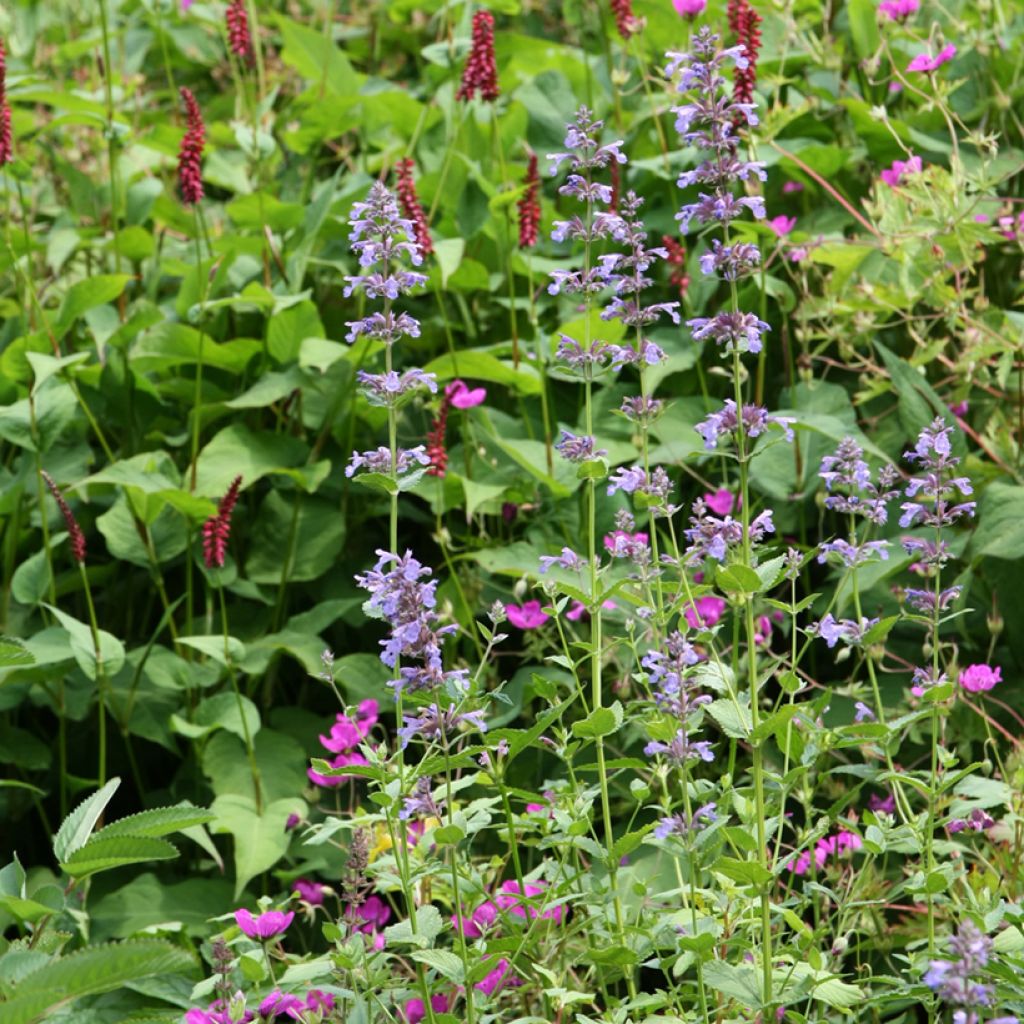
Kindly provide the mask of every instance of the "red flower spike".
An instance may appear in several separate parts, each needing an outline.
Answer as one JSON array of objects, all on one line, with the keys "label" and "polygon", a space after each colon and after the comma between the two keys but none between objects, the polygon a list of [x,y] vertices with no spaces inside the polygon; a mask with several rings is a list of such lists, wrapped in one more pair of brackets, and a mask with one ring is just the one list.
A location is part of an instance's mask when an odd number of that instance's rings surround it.
[{"label": "red flower spike", "polygon": [[663,235],[662,242],[669,255],[666,261],[672,268],[669,280],[672,285],[678,287],[681,299],[685,294],[691,281],[686,271],[686,247],[674,237],[667,235]]},{"label": "red flower spike", "polygon": [[523,182],[527,189],[517,203],[519,222],[519,248],[532,248],[537,242],[541,212],[539,199],[540,181],[538,170],[538,159],[535,153],[530,153],[527,172]]},{"label": "red flower spike", "polygon": [[617,31],[623,39],[627,40],[642,29],[643,25],[642,20],[636,17],[632,8],[632,0],[610,0],[610,6],[615,19]]},{"label": "red flower spike", "polygon": [[63,516],[69,536],[71,550],[74,558],[79,564],[84,564],[86,556],[86,542],[84,534],[81,529],[65,498],[50,475],[44,471],[41,471],[42,478],[53,496]]},{"label": "red flower spike", "polygon": [[448,454],[446,448],[446,437],[447,423],[451,402],[451,397],[446,388],[442,395],[438,412],[426,437],[426,454],[430,460],[430,464],[426,471],[427,475],[444,478],[448,462]]},{"label": "red flower spike", "polygon": [[[730,9],[730,24],[736,33],[737,41],[745,47],[744,55],[749,63],[746,68],[734,67],[734,79],[733,102],[748,103],[752,102],[756,80],[756,67],[761,44],[761,35],[760,31],[761,17],[750,5],[749,0],[735,0],[735,15]],[[740,123],[746,124],[745,120],[740,119]]]},{"label": "red flower spike", "polygon": [[396,182],[396,192],[405,217],[414,224],[415,242],[419,245],[423,258],[433,253],[434,249],[430,235],[426,216],[420,203],[413,178],[414,162],[410,157],[397,161],[395,166]]},{"label": "red flower spike", "polygon": [[13,162],[13,151],[11,125],[11,111],[6,99],[6,53],[3,41],[0,38],[0,167]]},{"label": "red flower spike", "polygon": [[248,64],[252,63],[254,59],[254,54],[245,0],[231,0],[226,11],[226,20],[229,48],[238,58]]},{"label": "red flower spike", "polygon": [[187,129],[181,144],[178,171],[180,192],[183,202],[187,205],[198,203],[204,196],[201,171],[201,164],[205,138],[205,127],[198,104],[192,92],[187,87],[181,87],[180,94],[186,108],[187,122]]},{"label": "red flower spike", "polygon": [[232,482],[229,488],[219,503],[217,515],[210,518],[205,522],[202,530],[204,563],[207,569],[220,568],[224,565],[230,533],[231,517],[238,498],[243,477],[239,475]]},{"label": "red flower spike", "polygon": [[499,95],[494,47],[494,17],[488,10],[479,10],[473,15],[472,48],[463,71],[461,83],[456,95],[456,100],[469,101],[479,89],[482,100],[495,101]]}]

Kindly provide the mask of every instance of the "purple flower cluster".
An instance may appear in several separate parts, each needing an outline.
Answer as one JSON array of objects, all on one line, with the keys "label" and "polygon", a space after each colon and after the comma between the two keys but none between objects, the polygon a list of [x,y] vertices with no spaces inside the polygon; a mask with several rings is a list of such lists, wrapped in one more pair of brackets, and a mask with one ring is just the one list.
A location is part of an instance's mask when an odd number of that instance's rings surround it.
[{"label": "purple flower cluster", "polygon": [[487,732],[487,725],[483,717],[485,711],[479,710],[459,712],[454,704],[443,708],[435,703],[419,710],[416,714],[403,716],[403,727],[398,730],[403,750],[414,737],[420,737],[426,744],[440,739],[444,743],[464,725],[474,728],[481,732]]},{"label": "purple flower cluster", "polygon": [[[698,498],[693,503],[690,521],[691,526],[683,532],[689,542],[686,552],[686,562],[692,566],[707,558],[724,563],[731,548],[743,543],[743,523],[729,515],[720,518],[709,514],[703,498]],[[775,532],[771,510],[764,510],[750,523],[747,530],[751,545],[762,542],[766,534]]]},{"label": "purple flower cluster", "polygon": [[[732,399],[726,399],[723,407],[719,412],[711,414],[694,428],[704,439],[705,448],[712,450],[717,447],[720,437],[735,435],[740,425],[736,402]],[[795,438],[790,425],[795,421],[790,417],[782,417],[769,414],[765,408],[751,404],[744,404],[742,410],[742,424],[744,437],[755,438],[766,432],[769,427],[774,425],[781,429],[786,440],[790,442]]]},{"label": "purple flower cluster", "polygon": [[442,686],[458,692],[468,685],[468,670],[444,670],[441,650],[444,638],[458,630],[455,625],[439,626],[436,610],[436,580],[423,580],[431,575],[431,569],[422,565],[408,550],[403,557],[378,549],[378,560],[373,569],[355,577],[357,584],[371,594],[366,608],[385,620],[391,628],[390,638],[381,641],[381,661],[393,669],[399,661],[419,663],[401,666],[398,678],[388,683],[396,690],[432,690]]},{"label": "purple flower cluster", "polygon": [[835,647],[840,640],[845,644],[851,646],[862,646],[865,635],[879,620],[875,618],[871,619],[862,617],[859,622],[851,619],[835,619],[832,614],[828,613],[818,622],[808,626],[806,632],[811,636],[815,636],[824,639],[830,649]]},{"label": "purple flower cluster", "polygon": [[352,477],[357,471],[364,469],[369,472],[397,477],[408,471],[413,465],[428,466],[431,462],[424,448],[422,445],[410,449],[397,448],[394,462],[390,449],[383,445],[374,450],[353,453],[345,470],[346,477]]},{"label": "purple flower cluster", "polygon": [[[954,1019],[977,1021],[976,1009],[992,1005],[993,992],[991,986],[978,980],[979,976],[983,976],[993,951],[993,942],[969,920],[964,920],[956,934],[949,941],[949,948],[956,958],[932,960],[923,980],[944,1002],[957,1009]],[[1003,1024],[1016,1018],[998,1018]]]},{"label": "purple flower cluster", "polygon": [[968,478],[951,474],[961,460],[952,454],[951,435],[954,428],[938,416],[930,425],[922,430],[913,449],[904,453],[904,459],[917,464],[921,475],[912,477],[906,482],[905,497],[918,500],[905,502],[900,506],[903,513],[898,523],[905,529],[918,523],[938,529],[953,524],[965,516],[974,517],[976,506],[974,501],[956,502],[957,495],[971,496],[973,490]]},{"label": "purple flower cluster", "polygon": [[671,836],[685,837],[692,832],[698,831],[717,820],[716,807],[716,802],[709,802],[696,809],[690,817],[683,813],[678,813],[662,818],[652,833],[657,839],[665,839]]},{"label": "purple flower cluster", "polygon": [[893,486],[898,478],[898,474],[894,467],[887,465],[879,473],[877,484],[872,481],[871,472],[863,456],[863,450],[852,437],[846,437],[839,444],[834,454],[823,457],[819,474],[829,493],[824,502],[826,508],[843,514],[862,516],[875,525],[884,525],[888,519],[887,504],[900,493]]},{"label": "purple flower cluster", "polygon": [[568,461],[575,463],[581,463],[608,455],[607,449],[595,448],[595,438],[591,436],[577,436],[563,429],[561,438],[554,446],[561,456]]}]

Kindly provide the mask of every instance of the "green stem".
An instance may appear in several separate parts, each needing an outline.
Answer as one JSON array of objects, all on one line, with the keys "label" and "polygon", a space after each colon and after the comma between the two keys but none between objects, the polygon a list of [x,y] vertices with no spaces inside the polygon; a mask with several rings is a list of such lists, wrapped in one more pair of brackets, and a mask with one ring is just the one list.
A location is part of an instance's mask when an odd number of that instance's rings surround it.
[{"label": "green stem", "polygon": [[98,753],[98,784],[101,789],[106,783],[107,740],[106,723],[106,679],[101,647],[98,624],[92,595],[84,562],[78,562],[86,598],[95,659],[98,707],[99,748]]}]

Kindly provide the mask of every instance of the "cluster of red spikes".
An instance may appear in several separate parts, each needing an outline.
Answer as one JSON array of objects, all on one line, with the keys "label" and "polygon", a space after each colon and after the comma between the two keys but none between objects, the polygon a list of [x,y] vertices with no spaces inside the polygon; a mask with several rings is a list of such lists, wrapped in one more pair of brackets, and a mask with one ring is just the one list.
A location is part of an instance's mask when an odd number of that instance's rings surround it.
[{"label": "cluster of red spikes", "polygon": [[245,0],[231,0],[226,10],[226,20],[229,48],[239,59],[250,64],[254,58],[254,54]]},{"label": "cluster of red spikes", "polygon": [[405,158],[398,161],[395,166],[396,184],[396,192],[403,212],[407,220],[411,221],[414,227],[415,241],[420,247],[421,255],[425,257],[433,253],[434,249],[425,213],[419,200],[413,176],[415,164],[411,158]]},{"label": "cluster of red spikes", "polygon": [[13,152],[11,122],[11,111],[7,102],[6,91],[6,54],[3,40],[0,38],[0,166],[13,162]]},{"label": "cluster of red spikes", "polygon": [[187,118],[187,130],[182,142],[179,157],[178,174],[180,191],[183,202],[188,205],[197,204],[204,196],[201,171],[201,162],[205,139],[205,127],[198,104],[191,90],[182,86],[179,93],[185,105]]},{"label": "cluster of red spikes", "polygon": [[66,500],[53,479],[47,472],[41,471],[42,478],[53,496],[64,519],[68,533],[71,550],[74,558],[80,564],[85,562],[86,554],[86,542],[84,534],[79,525]]},{"label": "cluster of red spikes", "polygon": [[690,278],[686,271],[686,258],[687,252],[685,246],[673,236],[663,235],[662,239],[663,245],[669,254],[666,262],[672,267],[669,282],[678,288],[680,297],[684,296],[690,283]]},{"label": "cluster of red spikes", "polygon": [[738,43],[745,47],[744,55],[749,63],[746,68],[734,68],[734,80],[733,101],[743,103],[752,103],[756,79],[756,67],[761,45],[760,25],[763,18],[751,7],[749,0],[729,0],[727,7],[727,15],[730,28],[734,34]]},{"label": "cluster of red spikes", "polygon": [[483,101],[495,101],[499,95],[494,47],[494,17],[488,10],[479,10],[474,14],[473,21],[471,52],[464,68],[461,83],[456,94],[457,100],[468,101],[479,91]]},{"label": "cluster of red spikes", "polygon": [[619,34],[623,39],[628,39],[643,27],[643,22],[633,13],[632,0],[610,0],[610,6],[615,19],[616,27]]},{"label": "cluster of red spikes", "polygon": [[538,157],[531,151],[526,175],[524,179],[525,191],[517,203],[519,230],[519,248],[529,248],[537,244],[540,218],[541,214],[539,201],[540,181],[538,170]]},{"label": "cluster of red spikes", "polygon": [[220,568],[224,565],[230,533],[231,516],[239,495],[240,486],[243,478],[240,474],[232,482],[219,504],[217,514],[205,521],[202,530],[204,565],[209,569]]}]

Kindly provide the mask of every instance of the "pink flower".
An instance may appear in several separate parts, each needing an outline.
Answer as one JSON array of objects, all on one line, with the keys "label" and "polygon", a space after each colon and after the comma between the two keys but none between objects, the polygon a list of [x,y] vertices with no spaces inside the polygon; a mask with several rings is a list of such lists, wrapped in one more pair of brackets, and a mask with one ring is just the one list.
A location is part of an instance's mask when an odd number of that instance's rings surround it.
[{"label": "pink flower", "polygon": [[674,9],[681,16],[692,18],[703,13],[706,7],[706,0],[672,0]]},{"label": "pink flower", "polygon": [[[326,788],[339,786],[355,777],[350,775],[328,776],[323,776],[310,767],[307,771],[307,777],[316,785]],[[359,752],[342,752],[329,762],[332,768],[341,768],[354,765],[366,766],[368,762]]]},{"label": "pink flower", "polygon": [[721,618],[726,606],[725,600],[712,595],[699,598],[685,609],[684,614],[687,621],[691,628],[710,628],[717,624]]},{"label": "pink flower", "polygon": [[921,54],[914,58],[907,67],[907,72],[926,72],[930,73],[935,71],[944,64],[952,60],[958,50],[954,44],[948,44],[933,58],[928,54]]},{"label": "pink flower", "polygon": [[[566,613],[566,618],[572,621],[578,621],[589,617],[586,607],[581,601],[574,601],[570,608]],[[617,606],[614,601],[608,600],[603,603],[602,607],[606,610],[614,610]]]},{"label": "pink flower", "polygon": [[286,994],[275,988],[259,1005],[259,1014],[265,1019],[286,1015],[297,1020],[302,1011],[306,1009],[305,1005],[299,997],[293,994]]},{"label": "pink flower", "polygon": [[524,630],[536,629],[549,620],[550,616],[542,611],[541,604],[537,599],[525,602],[521,605],[505,604],[505,610],[510,623],[517,628]]},{"label": "pink flower", "polygon": [[519,979],[511,978],[506,980],[506,976],[509,972],[510,964],[505,958],[500,958],[497,962],[497,966],[475,985],[476,989],[489,996],[500,990],[505,984],[518,984]]},{"label": "pink flower", "polygon": [[755,629],[755,644],[761,646],[767,645],[770,640],[772,629],[771,619],[766,615],[757,617]]},{"label": "pink flower", "polygon": [[882,170],[880,174],[881,180],[891,187],[896,187],[903,182],[904,176],[921,172],[923,167],[921,157],[912,155],[907,161],[895,160],[890,168]]},{"label": "pink flower", "polygon": [[[422,999],[416,998],[407,1001],[404,1008],[404,1016],[407,1024],[419,1024],[426,1016],[426,1008]],[[431,997],[430,1001],[432,1009],[437,1013],[446,1013],[450,1008],[452,1000],[450,994],[441,993]]]},{"label": "pink flower", "polygon": [[[863,844],[861,838],[855,834],[845,830],[841,830],[837,834],[822,838],[815,846],[813,852],[814,861],[818,870],[822,868],[830,856],[836,856],[845,852],[852,852],[861,848]],[[812,855],[810,851],[804,851],[791,863],[791,868],[796,875],[805,875],[810,867]]]},{"label": "pink flower", "polygon": [[379,706],[376,700],[370,699],[360,703],[355,720],[341,713],[337,714],[335,723],[332,725],[329,736],[320,735],[320,740],[325,749],[333,753],[339,753],[352,750],[364,740],[378,720]]},{"label": "pink flower", "polygon": [[793,263],[798,263],[802,262],[808,257],[809,251],[806,247],[798,246],[789,250],[789,251],[786,255],[789,261]]},{"label": "pink flower", "polygon": [[[512,879],[502,883],[499,894],[495,898],[494,902],[501,910],[509,910],[518,917],[534,919],[538,918],[560,922],[564,913],[564,908],[560,906],[553,907],[541,913],[532,907],[526,908],[522,906],[522,899],[520,886],[518,880]],[[527,899],[543,894],[545,887],[543,883],[527,883],[525,885],[525,896]]]},{"label": "pink flower", "polygon": [[949,405],[949,409],[956,417],[961,418],[967,415],[969,410],[969,402],[965,400],[960,402],[951,404]]},{"label": "pink flower", "polygon": [[244,934],[252,939],[264,941],[282,934],[290,925],[295,916],[294,912],[267,911],[254,918],[251,912],[247,909],[237,909],[234,915],[237,924]]},{"label": "pink flower", "polygon": [[[463,914],[463,934],[466,938],[473,939],[481,937],[483,933],[491,928],[496,922],[498,915],[498,909],[492,901],[486,901],[478,906],[468,917]],[[452,924],[458,929],[458,915],[452,915]]]},{"label": "pink flower", "polygon": [[324,901],[324,887],[320,884],[299,878],[292,883],[292,891],[298,894],[303,901],[312,905],[317,906],[322,905]]},{"label": "pink flower", "polygon": [[720,488],[713,493],[704,493],[703,498],[704,502],[707,507],[718,516],[722,517],[730,515],[732,513],[736,500],[734,494],[726,488]]},{"label": "pink flower", "polygon": [[483,403],[486,398],[486,389],[482,387],[471,389],[459,378],[446,385],[445,392],[452,406],[459,409],[468,409]]},{"label": "pink flower", "polygon": [[783,194],[788,194],[800,192],[804,190],[804,183],[797,181],[791,180],[784,183],[782,188]]},{"label": "pink flower", "polygon": [[775,234],[780,238],[789,234],[795,226],[797,218],[780,215],[769,221],[768,225]]},{"label": "pink flower", "polygon": [[385,938],[380,932],[387,924],[391,916],[391,909],[379,896],[372,895],[355,910],[355,917],[363,922],[357,926],[356,931],[372,936],[373,949],[380,950],[385,946]]},{"label": "pink flower", "polygon": [[878,12],[885,15],[890,21],[904,21],[910,16],[918,11],[920,6],[920,0],[882,0],[878,5]]},{"label": "pink flower", "polygon": [[993,668],[986,664],[973,664],[962,670],[959,676],[959,682],[961,687],[969,692],[976,693],[993,689],[997,683],[1001,682],[1001,667]]}]

